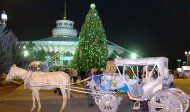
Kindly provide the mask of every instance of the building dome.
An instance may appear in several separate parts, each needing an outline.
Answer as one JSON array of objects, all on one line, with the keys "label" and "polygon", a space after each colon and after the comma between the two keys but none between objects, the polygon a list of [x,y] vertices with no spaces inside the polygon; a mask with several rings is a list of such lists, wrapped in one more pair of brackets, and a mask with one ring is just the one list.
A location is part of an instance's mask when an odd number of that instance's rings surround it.
[{"label": "building dome", "polygon": [[69,20],[57,20],[56,23],[56,28],[53,28],[52,33],[53,37],[77,37],[77,31],[78,30],[74,29],[73,25],[74,27],[74,22]]}]

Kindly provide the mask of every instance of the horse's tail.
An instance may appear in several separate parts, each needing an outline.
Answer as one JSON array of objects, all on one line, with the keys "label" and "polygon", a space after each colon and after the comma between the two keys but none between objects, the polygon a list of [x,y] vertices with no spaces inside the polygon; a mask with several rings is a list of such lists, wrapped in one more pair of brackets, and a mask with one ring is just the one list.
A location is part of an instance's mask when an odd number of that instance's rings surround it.
[{"label": "horse's tail", "polygon": [[70,82],[71,84],[70,80],[70,76],[68,76],[68,80],[67,91],[67,95],[69,101],[70,99]]}]

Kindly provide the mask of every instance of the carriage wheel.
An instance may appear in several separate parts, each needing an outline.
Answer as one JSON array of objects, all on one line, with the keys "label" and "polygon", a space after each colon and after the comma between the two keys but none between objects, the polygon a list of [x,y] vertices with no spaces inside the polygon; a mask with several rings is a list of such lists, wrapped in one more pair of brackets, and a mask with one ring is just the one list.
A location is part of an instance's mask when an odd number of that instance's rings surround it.
[{"label": "carriage wheel", "polygon": [[101,96],[97,95],[94,95],[93,97],[95,101],[96,104],[99,105],[99,100]]},{"label": "carriage wheel", "polygon": [[152,98],[149,103],[149,111],[152,112],[183,112],[183,106],[179,98],[175,95],[167,91],[159,91],[159,92],[155,94]]},{"label": "carriage wheel", "polygon": [[170,92],[177,96],[178,96],[178,97],[182,103],[184,112],[186,112],[188,110],[189,106],[189,100],[187,96],[184,92],[179,89],[175,88],[170,88],[169,90],[168,88],[169,92]]},{"label": "carriage wheel", "polygon": [[116,112],[118,107],[118,101],[116,97],[116,96],[108,94],[104,95],[100,98],[99,103],[99,107],[102,112]]}]

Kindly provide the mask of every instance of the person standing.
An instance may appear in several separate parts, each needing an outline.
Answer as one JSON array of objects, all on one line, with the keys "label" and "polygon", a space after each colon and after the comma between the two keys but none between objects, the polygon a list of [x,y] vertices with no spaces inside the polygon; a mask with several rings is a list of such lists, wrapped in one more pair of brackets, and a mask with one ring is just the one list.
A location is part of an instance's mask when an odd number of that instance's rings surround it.
[{"label": "person standing", "polygon": [[[86,73],[85,70],[81,69],[80,72],[81,82],[84,78]],[[84,84],[82,81],[81,84]]]},{"label": "person standing", "polygon": [[116,71],[117,69],[115,65],[114,60],[113,58],[108,58],[107,65],[106,63],[106,68],[104,72],[104,74],[111,75],[113,75]]},{"label": "person standing", "polygon": [[75,67],[72,71],[72,75],[74,83],[75,86],[77,81],[78,76],[78,72],[76,68]]},{"label": "person standing", "polygon": [[[93,96],[90,95],[92,94],[87,93],[87,99],[88,107],[90,107],[94,106],[94,100]],[[91,67],[87,72],[85,78],[88,78],[93,76],[93,74],[94,76],[97,70],[95,68]],[[90,87],[91,86],[87,85],[87,82],[85,86],[86,89],[90,89]],[[87,90],[87,92],[92,92],[88,90]],[[91,81],[91,79],[87,80],[90,81]]]},{"label": "person standing", "polygon": [[114,64],[114,59],[110,57],[109,59],[108,57],[108,62],[107,60],[105,71],[104,70],[102,78],[101,87],[104,89],[102,90],[108,91],[112,89],[113,89],[114,86],[111,86],[116,84],[116,82],[113,76],[117,69],[115,63]]}]

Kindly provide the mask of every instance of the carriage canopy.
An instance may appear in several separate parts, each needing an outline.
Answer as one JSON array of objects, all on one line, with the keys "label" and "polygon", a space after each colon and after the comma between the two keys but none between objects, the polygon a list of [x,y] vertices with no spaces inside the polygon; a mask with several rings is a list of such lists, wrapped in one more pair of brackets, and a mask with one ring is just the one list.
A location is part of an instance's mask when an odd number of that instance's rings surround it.
[{"label": "carriage canopy", "polygon": [[116,58],[115,61],[116,66],[120,66],[131,65],[131,66],[136,65],[146,65],[144,66],[149,65],[156,65],[158,69],[158,71],[160,74],[160,75],[164,77],[166,74],[167,76],[168,68],[168,58],[164,57],[150,57],[148,58],[140,58],[136,59],[120,58]]}]

